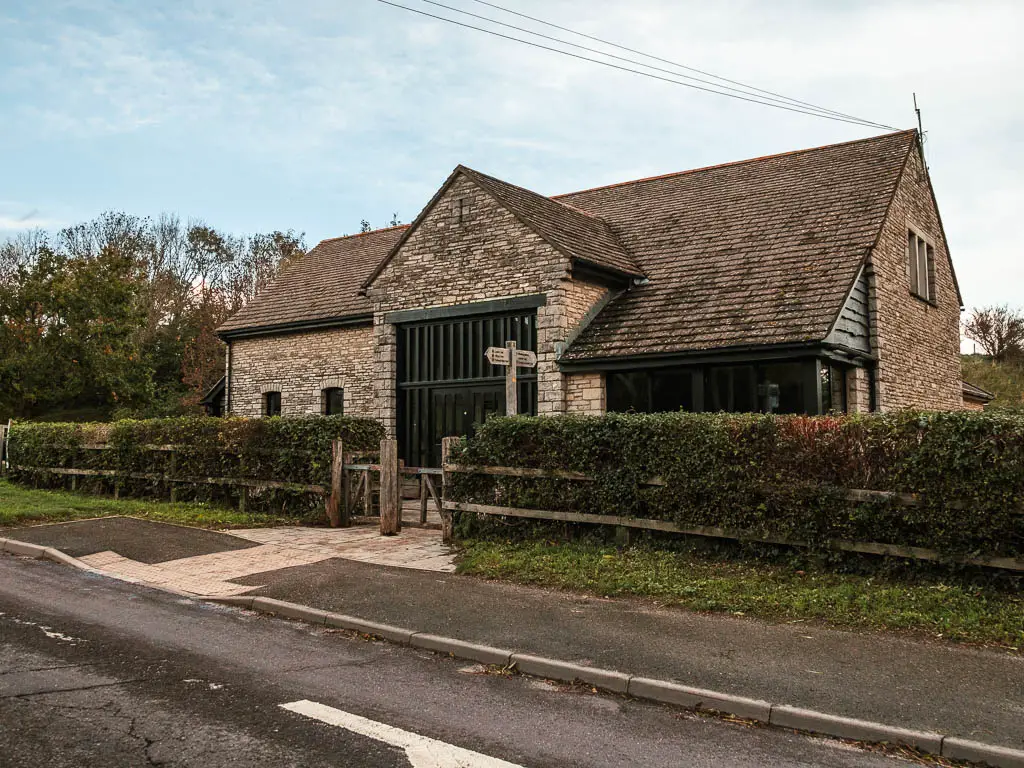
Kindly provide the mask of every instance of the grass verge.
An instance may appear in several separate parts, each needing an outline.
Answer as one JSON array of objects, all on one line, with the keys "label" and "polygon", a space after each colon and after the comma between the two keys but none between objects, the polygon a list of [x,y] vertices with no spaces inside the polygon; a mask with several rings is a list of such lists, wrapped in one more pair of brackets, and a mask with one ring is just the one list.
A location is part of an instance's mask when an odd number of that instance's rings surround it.
[{"label": "grass verge", "polygon": [[108,516],[127,516],[156,521],[208,528],[229,528],[262,527],[298,523],[297,519],[259,513],[240,513],[233,509],[198,503],[173,503],[141,499],[115,498],[62,491],[28,489],[0,479],[0,528]]},{"label": "grass verge", "polygon": [[635,595],[700,612],[719,612],[778,621],[812,621],[843,628],[909,631],[956,642],[995,645],[1015,651],[1024,650],[1024,593],[933,580],[912,584],[893,578],[817,570],[799,570],[786,566],[759,562],[723,561],[699,553],[666,551],[637,547],[618,550],[614,546],[583,542],[553,543],[465,540],[458,571],[480,577],[580,591],[604,596]]}]

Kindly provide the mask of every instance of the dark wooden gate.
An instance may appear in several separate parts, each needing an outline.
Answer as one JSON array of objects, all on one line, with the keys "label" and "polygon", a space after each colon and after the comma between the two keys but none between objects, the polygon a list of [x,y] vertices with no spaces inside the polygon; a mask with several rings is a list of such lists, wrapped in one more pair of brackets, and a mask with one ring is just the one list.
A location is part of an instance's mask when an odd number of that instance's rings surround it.
[{"label": "dark wooden gate", "polygon": [[[488,346],[504,346],[507,340],[516,340],[518,349],[537,350],[536,310],[532,310],[400,325],[398,331],[398,426],[400,455],[409,466],[440,467],[442,437],[471,434],[474,424],[482,423],[492,413],[504,414],[504,367],[490,365],[483,356]],[[521,414],[536,414],[537,403],[536,369],[519,369],[519,409]]]}]

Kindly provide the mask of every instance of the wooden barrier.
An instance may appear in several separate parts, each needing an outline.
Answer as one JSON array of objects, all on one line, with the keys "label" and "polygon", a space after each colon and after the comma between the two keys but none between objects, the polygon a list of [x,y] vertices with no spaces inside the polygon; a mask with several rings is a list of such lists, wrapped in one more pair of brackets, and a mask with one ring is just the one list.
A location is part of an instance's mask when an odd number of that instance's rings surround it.
[{"label": "wooden barrier", "polygon": [[[669,521],[563,511],[541,510],[453,501],[448,499],[448,479],[443,484],[443,503],[447,532],[453,512],[609,526],[622,530],[641,529],[688,535],[804,548],[810,544],[779,537],[746,535],[711,526],[682,528]],[[918,547],[835,539],[827,542],[827,547],[835,550],[927,561],[938,561],[1024,572],[1024,560],[1018,558],[977,556],[967,557],[946,557],[934,550]],[[460,473],[505,477],[546,478],[591,482],[597,479],[584,473],[530,468],[482,466],[474,467],[447,462],[449,454],[443,450],[443,476]],[[845,489],[847,500],[859,502],[893,501],[904,506],[918,506],[922,502],[916,495],[863,489]],[[655,477],[638,484],[650,486],[666,486],[664,479]],[[447,533],[446,543],[450,543],[451,534]]]},{"label": "wooden barrier", "polygon": [[381,441],[380,458],[380,531],[383,536],[397,535],[401,530],[401,501],[399,464],[396,440],[386,439]]}]

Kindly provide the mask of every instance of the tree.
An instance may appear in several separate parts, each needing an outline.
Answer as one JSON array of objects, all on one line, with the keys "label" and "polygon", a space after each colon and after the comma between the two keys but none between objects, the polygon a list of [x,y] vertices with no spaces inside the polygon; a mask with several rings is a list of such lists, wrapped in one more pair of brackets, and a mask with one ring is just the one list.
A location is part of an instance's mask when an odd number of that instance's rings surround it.
[{"label": "tree", "polygon": [[970,339],[978,343],[986,354],[994,360],[1000,362],[1024,356],[1024,314],[1020,310],[1012,309],[1005,305],[974,308],[964,324],[964,334]]},{"label": "tree", "polygon": [[304,236],[290,230],[243,236],[228,235],[200,221],[183,222],[176,216],[164,214],[153,220],[111,211],[91,220],[64,229],[51,238],[41,232],[27,233],[0,243],[0,416],[32,417],[79,407],[101,417],[116,410],[120,415],[149,416],[177,414],[194,407],[202,395],[224,372],[224,348],[214,331],[229,315],[254,297],[284,267],[305,254]]},{"label": "tree", "polygon": [[366,233],[371,231],[372,227],[369,221],[364,218],[360,222],[360,233]]},{"label": "tree", "polygon": [[142,358],[137,330],[143,318],[138,297],[143,281],[136,262],[107,247],[90,257],[72,257],[43,246],[32,262],[17,269],[16,279],[5,282],[0,292],[0,352],[0,408],[16,416],[31,417],[53,409],[64,410],[84,407],[102,409],[145,402],[153,395],[152,372]]}]

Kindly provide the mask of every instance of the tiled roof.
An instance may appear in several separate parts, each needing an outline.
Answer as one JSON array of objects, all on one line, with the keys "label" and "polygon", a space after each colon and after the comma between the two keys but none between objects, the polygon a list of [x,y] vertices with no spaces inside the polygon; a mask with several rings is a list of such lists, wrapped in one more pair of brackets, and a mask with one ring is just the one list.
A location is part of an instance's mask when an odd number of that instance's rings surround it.
[{"label": "tiled roof", "polygon": [[386,256],[408,225],[403,225],[350,236],[323,240],[300,259],[286,268],[263,292],[231,317],[217,330],[221,333],[297,323],[321,321],[373,313],[372,303],[359,290],[363,282],[381,260]]},{"label": "tiled roof", "polygon": [[623,247],[607,223],[595,216],[538,194],[460,165],[459,169],[495,198],[547,242],[570,258],[632,276],[640,277],[644,274],[633,258]]},{"label": "tiled roof", "polygon": [[868,251],[876,241],[907,156],[916,138],[912,130],[874,138],[670,175],[558,196],[557,200],[589,212],[607,222],[650,280],[616,297],[584,330],[561,359],[576,360],[639,354],[663,354],[726,347],[824,340]]},{"label": "tiled roof", "polygon": [[[913,130],[873,138],[635,181],[548,198],[461,166],[453,174],[465,172],[548,242],[575,260],[628,275],[648,278],[609,303],[577,338],[562,359],[573,360],[822,340],[827,334],[870,247],[875,243],[907,156],[916,139]],[[372,305],[359,289],[379,268],[407,230],[408,225],[321,242],[218,330],[225,332],[330,320],[371,313]]]},{"label": "tiled roof", "polygon": [[965,399],[969,399],[977,402],[986,403],[990,402],[995,399],[995,395],[981,388],[966,381],[962,381],[962,394]]}]

